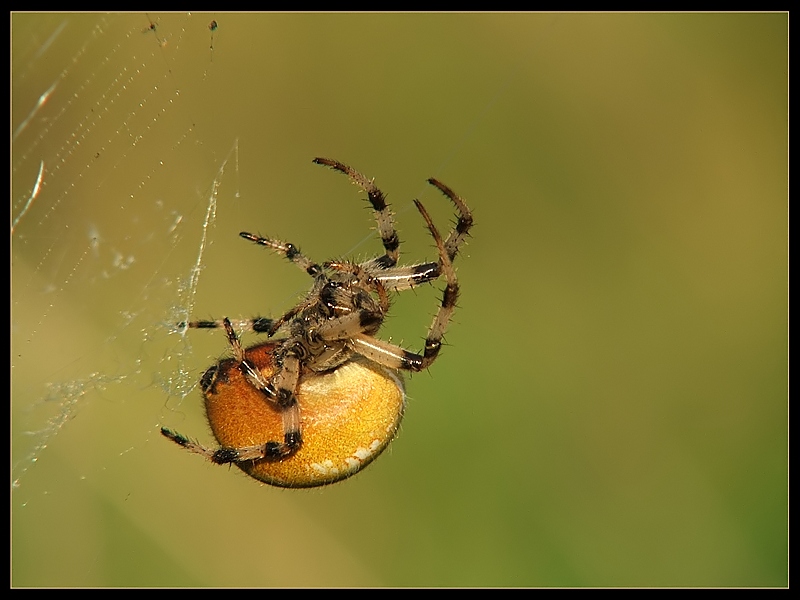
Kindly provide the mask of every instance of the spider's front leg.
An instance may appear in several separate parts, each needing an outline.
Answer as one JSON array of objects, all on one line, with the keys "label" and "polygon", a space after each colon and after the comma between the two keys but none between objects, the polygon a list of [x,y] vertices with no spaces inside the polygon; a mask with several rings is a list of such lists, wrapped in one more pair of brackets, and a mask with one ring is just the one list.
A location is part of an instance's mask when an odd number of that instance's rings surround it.
[{"label": "spider's front leg", "polygon": [[[379,265],[382,270],[375,270],[375,277],[388,289],[400,292],[439,278],[445,269],[444,261],[441,257],[438,262],[424,263],[410,266],[394,267],[389,268]],[[465,201],[446,185],[431,177],[428,182],[449,198],[457,210],[457,220],[452,230],[443,242],[444,251],[440,250],[440,255],[446,255],[451,264],[468,237],[473,224],[473,216]],[[369,268],[370,263],[364,264]]]},{"label": "spider's front leg", "polygon": [[[275,320],[270,318],[257,317],[250,319],[242,319],[232,321],[228,320],[231,325],[241,330],[256,333],[271,333],[275,328]],[[225,319],[219,319],[217,320],[200,320],[185,322],[181,322],[177,324],[178,330],[188,329],[225,329]]]},{"label": "spider's front leg", "polygon": [[[283,426],[284,438],[282,442],[272,441],[256,445],[240,447],[223,447],[212,449],[203,446],[178,433],[166,428],[161,429],[162,434],[192,452],[203,455],[212,462],[220,464],[267,459],[283,459],[297,451],[302,444],[302,437],[300,411],[296,396],[300,370],[300,359],[289,351],[282,359],[279,370],[271,377],[271,381],[263,376],[258,368],[247,358],[230,321],[226,317],[222,322],[233,351],[234,357],[240,371],[249,385],[262,393],[267,401],[277,406],[281,412]],[[216,368],[208,371],[201,384],[207,393],[213,385]]]},{"label": "spider's front leg", "polygon": [[386,200],[385,194],[375,185],[373,180],[367,178],[362,174],[354,169],[338,161],[324,158],[315,158],[313,162],[320,165],[327,166],[348,176],[352,182],[366,192],[370,203],[373,209],[382,243],[385,251],[384,255],[370,262],[383,269],[393,267],[398,263],[400,240],[395,228],[393,215]]},{"label": "spider's front leg", "polygon": [[441,268],[447,282],[440,306],[429,329],[422,355],[413,353],[393,344],[379,340],[363,333],[352,337],[348,342],[351,349],[361,355],[373,361],[390,368],[414,371],[420,371],[429,367],[437,358],[441,348],[443,338],[455,308],[459,292],[459,286],[447,246],[424,207],[418,200],[414,200],[416,206],[423,217],[438,249]]}]

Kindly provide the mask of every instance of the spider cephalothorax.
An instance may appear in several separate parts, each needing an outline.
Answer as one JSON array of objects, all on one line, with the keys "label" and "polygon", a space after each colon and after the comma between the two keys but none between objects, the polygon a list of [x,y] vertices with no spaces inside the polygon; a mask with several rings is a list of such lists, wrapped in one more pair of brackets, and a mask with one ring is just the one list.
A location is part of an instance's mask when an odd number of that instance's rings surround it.
[{"label": "spider cephalothorax", "polygon": [[[438,247],[437,261],[398,267],[400,242],[384,195],[371,180],[336,160],[317,158],[314,162],[342,172],[367,193],[375,215],[385,254],[366,262],[330,261],[320,264],[311,261],[292,244],[243,232],[240,237],[270,248],[307,272],[315,282],[305,299],[278,319],[195,321],[181,325],[190,328],[224,328],[234,356],[211,367],[201,379],[209,422],[221,446],[211,450],[169,429],[162,428],[163,435],[218,464],[233,463],[260,480],[288,487],[301,487],[331,483],[355,473],[373,459],[393,438],[402,415],[404,400],[402,381],[395,371],[419,371],[428,367],[437,357],[460,290],[452,264],[472,225],[472,214],[463,200],[437,179],[429,179],[457,208],[457,223],[444,240],[420,201],[414,201]],[[390,307],[389,293],[400,292],[443,276],[447,284],[421,353],[415,353],[375,337]],[[233,327],[280,337],[244,350]],[[341,401],[357,401],[340,416],[332,416],[328,405]],[[303,429],[314,428],[315,436],[350,440],[346,444],[333,439],[310,441]],[[279,423],[281,435],[274,437],[275,423]],[[275,473],[288,467],[289,475]]]}]

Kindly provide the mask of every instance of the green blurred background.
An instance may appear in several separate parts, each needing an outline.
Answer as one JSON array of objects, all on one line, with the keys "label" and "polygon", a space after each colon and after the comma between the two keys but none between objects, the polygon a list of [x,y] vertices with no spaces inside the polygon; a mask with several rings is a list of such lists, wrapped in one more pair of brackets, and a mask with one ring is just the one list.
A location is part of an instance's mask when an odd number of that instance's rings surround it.
[{"label": "green blurred background", "polygon": [[[788,586],[788,15],[784,14],[220,14],[12,14],[12,586]],[[242,229],[289,239],[315,259],[371,256],[380,248],[366,204],[344,178],[310,163],[315,155],[339,159],[375,178],[396,209],[406,262],[435,255],[412,199],[419,196],[444,230],[453,211],[425,179],[435,175],[465,197],[475,211],[475,234],[457,264],[463,295],[440,361],[408,382],[409,406],[400,436],[378,461],[350,481],[312,491],[286,491],[259,485],[234,469],[213,466],[160,438],[160,424],[210,442],[194,381],[228,349],[221,332],[176,334],[168,326],[177,319],[280,314],[309,284],[303,272],[237,238]],[[383,336],[419,349],[442,284],[399,297]],[[25,207],[41,167],[44,176],[33,203]]]}]

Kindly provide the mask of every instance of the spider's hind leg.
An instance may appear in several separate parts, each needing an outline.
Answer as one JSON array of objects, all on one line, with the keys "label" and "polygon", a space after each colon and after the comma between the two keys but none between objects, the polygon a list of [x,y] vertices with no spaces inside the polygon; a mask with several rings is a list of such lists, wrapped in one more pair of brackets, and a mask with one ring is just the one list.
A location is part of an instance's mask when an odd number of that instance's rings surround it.
[{"label": "spider's hind leg", "polygon": [[[302,441],[300,410],[295,394],[299,379],[300,361],[294,354],[286,353],[278,362],[280,366],[271,378],[264,377],[258,367],[249,360],[237,336],[229,319],[222,319],[222,326],[225,330],[234,355],[232,368],[238,368],[248,385],[259,391],[264,399],[278,408],[282,419],[283,433],[283,441],[269,441],[259,444],[237,447],[222,446],[217,448],[209,448],[179,433],[165,427],[161,427],[161,433],[179,445],[194,453],[199,454],[215,464],[238,463],[263,459],[272,460],[281,460],[291,455],[301,447]],[[224,363],[229,364],[233,361],[225,361],[208,370],[201,380],[201,386],[207,398],[209,394],[214,395],[215,381]]]},{"label": "spider's hind leg", "polygon": [[268,444],[238,448],[221,447],[214,449],[206,447],[169,428],[161,427],[161,434],[193,453],[203,456],[208,460],[216,464],[223,464],[250,461],[266,458],[278,458],[272,455],[269,445],[276,442],[269,442]]},{"label": "spider's hind leg", "polygon": [[[283,458],[295,452],[302,444],[300,410],[296,396],[300,372],[300,359],[289,351],[282,358],[278,371],[268,380],[261,373],[246,357],[245,352],[230,322],[226,317],[223,324],[236,361],[240,370],[249,384],[262,393],[267,401],[275,404],[281,411],[285,439],[281,442],[271,441],[262,445],[264,458]],[[240,456],[234,452],[237,449],[229,449],[232,453],[232,459],[225,462],[234,462],[253,459]]]}]

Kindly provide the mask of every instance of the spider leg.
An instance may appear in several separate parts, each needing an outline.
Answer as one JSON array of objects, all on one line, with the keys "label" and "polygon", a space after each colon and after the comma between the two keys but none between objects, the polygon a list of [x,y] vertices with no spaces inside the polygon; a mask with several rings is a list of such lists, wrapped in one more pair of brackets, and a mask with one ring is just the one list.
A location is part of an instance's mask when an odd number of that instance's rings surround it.
[{"label": "spider leg", "polygon": [[437,357],[441,347],[441,342],[455,308],[459,293],[459,286],[454,268],[446,246],[425,208],[417,199],[413,201],[424,218],[438,249],[441,268],[446,280],[446,285],[440,306],[429,329],[424,348],[422,369],[427,368]]},{"label": "spider leg", "polygon": [[[273,457],[268,448],[268,444],[236,448],[218,447],[220,448],[209,448],[198,443],[177,432],[162,426],[161,431],[162,435],[188,450],[192,452],[203,456],[208,460],[216,464],[224,464],[228,463],[250,461]],[[269,444],[273,444],[276,442],[271,442]]]},{"label": "spider leg", "polygon": [[[224,446],[214,449],[206,447],[170,429],[162,427],[161,434],[190,451],[203,456],[214,463],[219,464],[242,462],[263,459],[280,460],[296,452],[302,444],[300,411],[295,394],[298,385],[300,370],[300,359],[289,352],[282,358],[280,369],[273,377],[271,382],[262,376],[259,370],[245,357],[245,353],[228,319],[223,319],[222,322],[233,351],[234,358],[247,382],[262,393],[268,401],[275,404],[280,409],[283,424],[284,438],[283,442],[271,441],[257,445],[238,447],[228,447]],[[204,376],[201,386],[205,388],[211,384],[215,371],[210,370],[211,376]]]},{"label": "spider leg", "polygon": [[[268,318],[257,317],[252,319],[229,320],[232,326],[245,331],[257,333],[268,333],[273,327],[275,320]],[[206,329],[219,329],[224,328],[224,319],[216,320],[201,320],[177,323],[179,329],[189,328]]]},{"label": "spider leg", "polygon": [[245,232],[240,232],[240,237],[269,248],[282,255],[300,268],[304,270],[314,278],[322,274],[322,268],[318,265],[303,255],[297,247],[292,244],[260,236]]},{"label": "spider leg", "polygon": [[440,265],[447,282],[440,306],[429,329],[422,354],[415,354],[393,344],[379,340],[365,334],[354,335],[348,342],[352,350],[373,361],[391,368],[418,371],[425,369],[433,363],[440,351],[443,338],[457,302],[459,287],[456,275],[445,244],[425,208],[419,201],[415,200],[415,204],[422,215],[435,242],[440,256]]},{"label": "spider leg", "polygon": [[374,277],[387,289],[398,292],[411,289],[420,284],[433,281],[441,275],[441,265],[437,262],[433,262],[392,268],[377,272]]},{"label": "spider leg", "polygon": [[376,331],[383,319],[383,314],[375,311],[371,311],[364,309],[360,309],[347,315],[327,320],[314,330],[314,334],[321,340],[328,342],[342,341],[348,339],[365,331],[372,332]]},{"label": "spider leg", "polygon": [[427,181],[438,189],[452,201],[459,213],[458,219],[454,228],[450,233],[444,243],[447,255],[452,263],[460,247],[468,236],[473,223],[473,218],[470,210],[463,199],[459,196],[449,187],[434,178],[429,178]]},{"label": "spider leg", "polygon": [[373,180],[367,178],[359,172],[340,162],[331,159],[315,158],[314,163],[332,168],[347,175],[351,181],[367,193],[369,201],[373,208],[379,232],[385,251],[384,255],[371,261],[382,268],[394,267],[398,262],[400,240],[395,228],[393,215],[386,202],[386,198],[383,192],[375,185]]},{"label": "spider leg", "polygon": [[[266,457],[279,458],[287,456],[297,450],[302,443],[302,438],[299,407],[295,394],[298,385],[300,370],[300,360],[296,355],[288,353],[284,356],[278,372],[272,377],[272,381],[267,380],[261,373],[245,356],[245,352],[229,320],[223,318],[223,324],[236,361],[246,380],[255,388],[262,392],[268,401],[275,403],[282,411],[284,442],[267,442],[264,446]],[[236,462],[240,460],[249,460],[235,457],[225,462]]]},{"label": "spider leg", "polygon": [[[375,270],[374,277],[380,281],[386,288],[398,292],[413,288],[417,285],[435,280],[442,274],[443,264],[441,258],[439,261],[414,265]],[[455,226],[444,242],[445,252],[451,263],[468,236],[473,223],[472,213],[463,199],[456,194],[449,187],[435,179],[431,178],[427,181],[437,188],[452,201],[458,212],[458,216]],[[361,265],[369,271],[374,261],[369,261]]]}]

